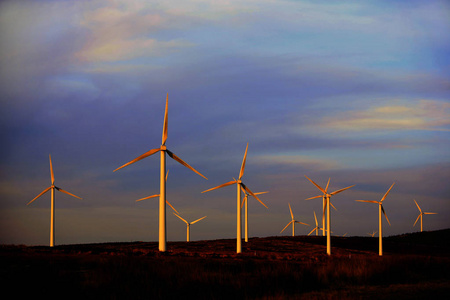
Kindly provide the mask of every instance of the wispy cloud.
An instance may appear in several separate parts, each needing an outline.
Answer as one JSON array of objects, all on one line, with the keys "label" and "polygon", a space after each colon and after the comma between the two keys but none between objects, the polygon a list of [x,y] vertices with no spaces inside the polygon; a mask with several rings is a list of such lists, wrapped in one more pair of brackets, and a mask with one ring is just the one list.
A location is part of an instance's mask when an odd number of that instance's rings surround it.
[{"label": "wispy cloud", "polygon": [[322,119],[319,126],[326,129],[342,131],[368,131],[387,130],[391,131],[406,130],[421,130],[444,131],[450,131],[450,103],[431,100],[427,100],[411,101],[407,102],[394,100],[389,104],[385,104],[378,106],[372,106],[366,109],[345,111],[333,116],[328,116]]}]

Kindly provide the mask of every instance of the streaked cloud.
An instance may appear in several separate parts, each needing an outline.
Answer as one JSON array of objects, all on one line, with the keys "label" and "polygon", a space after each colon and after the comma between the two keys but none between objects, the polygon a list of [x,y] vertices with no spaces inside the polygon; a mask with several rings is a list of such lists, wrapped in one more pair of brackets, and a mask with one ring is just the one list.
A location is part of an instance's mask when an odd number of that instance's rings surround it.
[{"label": "streaked cloud", "polygon": [[371,131],[386,130],[390,131],[417,130],[446,131],[450,131],[450,103],[446,102],[432,100],[404,101],[393,100],[388,103],[377,106],[372,106],[363,110],[354,110],[344,111],[332,116],[328,116],[321,120],[320,127],[331,130],[352,131]]}]

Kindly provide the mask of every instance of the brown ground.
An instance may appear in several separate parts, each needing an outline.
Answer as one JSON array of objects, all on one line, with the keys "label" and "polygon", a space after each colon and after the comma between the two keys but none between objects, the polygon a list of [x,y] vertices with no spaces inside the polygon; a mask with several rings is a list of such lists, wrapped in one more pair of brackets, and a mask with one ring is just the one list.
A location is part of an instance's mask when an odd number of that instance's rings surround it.
[{"label": "brown ground", "polygon": [[6,245],[0,246],[0,280],[6,292],[11,289],[18,298],[42,296],[52,299],[171,299],[175,298],[194,299],[392,299],[450,298],[450,229],[438,231],[409,234],[384,238],[384,257],[378,257],[378,238],[364,237],[332,237],[332,257],[326,256],[326,237],[312,236],[251,238],[248,243],[243,242],[243,252],[236,255],[236,239],[184,242],[168,242],[166,253],[159,252],[157,242],[106,243],[99,244],[63,245],[52,248],[41,246],[30,247]]}]

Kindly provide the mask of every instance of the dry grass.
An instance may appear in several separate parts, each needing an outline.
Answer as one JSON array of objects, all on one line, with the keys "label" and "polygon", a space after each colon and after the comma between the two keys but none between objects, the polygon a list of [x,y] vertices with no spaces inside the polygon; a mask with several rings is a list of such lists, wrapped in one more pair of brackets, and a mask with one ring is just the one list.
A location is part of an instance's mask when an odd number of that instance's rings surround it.
[{"label": "dry grass", "polygon": [[415,241],[408,239],[407,243],[410,254],[403,254],[395,252],[405,246],[401,237],[390,241],[391,252],[380,258],[375,251],[360,250],[370,247],[374,239],[342,238],[335,244],[342,246],[334,248],[333,256],[327,258],[321,238],[299,237],[273,237],[251,240],[241,255],[234,254],[234,240],[201,241],[188,243],[168,243],[169,252],[158,253],[156,243],[126,243],[58,246],[52,249],[46,247],[4,246],[0,248],[1,281],[6,290],[13,290],[15,296],[20,298],[42,296],[52,299],[176,299],[367,299],[415,299],[435,297],[446,298],[450,295],[450,259],[447,245],[428,248],[422,244],[414,250]]}]

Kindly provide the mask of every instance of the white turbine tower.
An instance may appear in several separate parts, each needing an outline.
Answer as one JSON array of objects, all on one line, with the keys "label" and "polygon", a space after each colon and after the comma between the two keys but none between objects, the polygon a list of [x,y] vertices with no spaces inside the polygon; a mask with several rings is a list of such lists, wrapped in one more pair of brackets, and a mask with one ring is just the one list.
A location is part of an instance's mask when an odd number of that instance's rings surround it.
[{"label": "white turbine tower", "polygon": [[[245,222],[244,226],[245,230],[245,242],[248,242],[248,231],[249,233],[248,226],[248,197],[251,196],[250,194],[245,191],[246,190],[242,188],[242,192],[243,191],[245,196],[242,202],[241,209],[244,204],[245,204]],[[255,194],[253,195],[258,195],[268,193],[268,191],[264,192],[253,193]],[[263,205],[267,208],[268,208],[264,203],[260,201],[262,205]]]},{"label": "white turbine tower", "polygon": [[379,256],[382,256],[383,254],[382,241],[382,215],[383,213],[385,217],[388,222],[389,225],[391,225],[389,219],[388,219],[384,209],[382,203],[386,198],[393,186],[394,186],[395,182],[394,182],[385,194],[380,201],[364,200],[357,200],[355,201],[362,202],[374,203],[379,205]]},{"label": "white turbine tower", "polygon": [[242,245],[241,212],[241,188],[242,188],[255,198],[262,203],[262,201],[243,183],[241,179],[244,173],[247,153],[248,147],[248,142],[247,145],[242,163],[239,175],[238,180],[234,179],[234,180],[204,191],[201,193],[203,193],[224,187],[235,184],[237,185],[237,239],[236,252],[241,254],[242,250]]},{"label": "white turbine tower", "polygon": [[331,196],[337,194],[350,188],[354,186],[354,185],[344,188],[335,191],[331,193],[328,193],[328,189],[330,180],[329,178],[326,188],[324,189],[317,184],[312,180],[305,175],[305,177],[319,189],[324,194],[318,196],[312,197],[305,200],[308,200],[321,197],[326,200],[324,207],[324,210],[323,215],[325,212],[325,208],[327,212],[327,225],[326,229],[327,233],[327,254],[331,256],[331,220],[330,205],[332,205],[330,201]]}]

